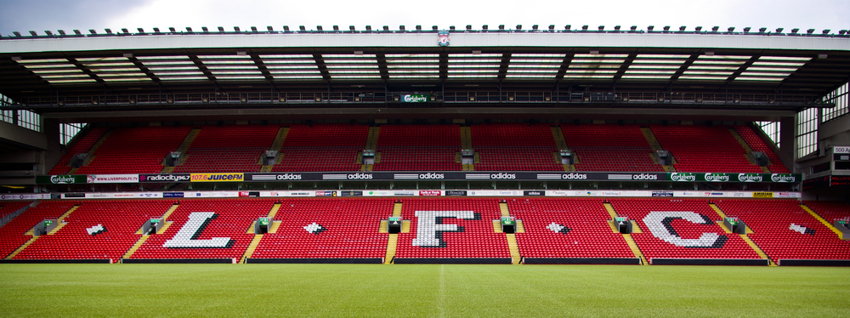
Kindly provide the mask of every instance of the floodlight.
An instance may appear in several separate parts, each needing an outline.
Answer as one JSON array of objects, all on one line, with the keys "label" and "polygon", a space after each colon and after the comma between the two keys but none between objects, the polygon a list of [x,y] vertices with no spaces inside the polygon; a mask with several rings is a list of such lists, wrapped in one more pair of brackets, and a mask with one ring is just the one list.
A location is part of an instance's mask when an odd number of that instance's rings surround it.
[{"label": "floodlight", "polygon": [[565,25],[565,29],[566,31],[570,31],[571,29],[571,25],[567,24],[569,25]]},{"label": "floodlight", "polygon": [[17,37],[21,37],[21,36],[20,32],[16,31],[14,31],[13,34]]},{"label": "floodlight", "polygon": [[299,31],[306,31],[306,30],[305,26],[301,25],[299,27]]},{"label": "floodlight", "polygon": [[654,26],[653,25],[649,25],[647,28],[648,33],[649,32],[652,32],[654,30]]},{"label": "floodlight", "polygon": [[143,28],[137,28],[137,32],[140,33],[144,34],[145,33]]},{"label": "floodlight", "polygon": [[807,32],[807,34],[811,34],[816,30],[814,29],[808,29]]},{"label": "floodlight", "polygon": [[416,25],[415,28],[417,32],[418,32],[422,30],[422,26],[420,25]]},{"label": "floodlight", "polygon": [[799,30],[799,28],[793,28],[791,31],[792,34],[797,34]]},{"label": "floodlight", "polygon": [[634,25],[630,27],[630,31],[633,32],[635,32],[637,30],[637,26],[635,25]]},{"label": "floodlight", "polygon": [[254,33],[258,32],[258,30],[256,26],[251,26],[250,28],[252,32],[256,32]]},{"label": "floodlight", "polygon": [[523,25],[520,24],[516,25],[515,31],[516,30],[522,30],[522,26]]},{"label": "floodlight", "polygon": [[48,36],[53,36],[53,33],[49,30],[45,30],[44,33]]},{"label": "floodlight", "polygon": [[731,33],[732,32],[734,32],[735,28],[736,27],[728,27],[727,31]]},{"label": "floodlight", "polygon": [[505,26],[504,24],[500,24],[498,27],[498,28],[500,31],[504,31],[505,30]]},{"label": "floodlight", "polygon": [[240,27],[236,26],[234,26],[234,31],[237,32],[241,32],[241,31]]},{"label": "floodlight", "polygon": [[751,29],[751,27],[746,27],[744,28],[743,29],[744,33],[749,33],[749,32]]},{"label": "floodlight", "polygon": [[267,26],[267,31],[269,32],[273,32],[274,30],[272,26]]},{"label": "floodlight", "polygon": [[385,24],[382,28],[384,32],[389,32],[389,27],[386,25]]},{"label": "floodlight", "polygon": [[615,25],[614,30],[616,31],[620,31],[621,27],[620,25]]},{"label": "floodlight", "polygon": [[107,34],[113,34],[113,32],[110,28],[106,28],[105,31]]},{"label": "floodlight", "polygon": [[177,31],[176,30],[174,27],[169,27],[169,31],[173,33]]},{"label": "floodlight", "polygon": [[95,35],[97,34],[96,30],[92,29],[89,29],[89,31],[91,35]]},{"label": "floodlight", "polygon": [[664,32],[669,32],[670,28],[670,26],[664,26],[663,29]]},{"label": "floodlight", "polygon": [[356,29],[355,26],[351,25],[350,24],[349,29],[351,32],[355,32]]},{"label": "floodlight", "polygon": [[65,31],[60,29],[59,31],[58,29],[58,33],[62,36],[65,36],[66,34],[66,32]]},{"label": "floodlight", "polygon": [[718,32],[719,28],[719,26],[713,26],[712,28],[712,32]]},{"label": "floodlight", "polygon": [[782,33],[784,30],[784,28],[777,28],[775,31],[775,32],[780,33]]},{"label": "floodlight", "polygon": [[290,29],[288,25],[284,25],[283,28],[285,32],[289,32],[290,30]]},{"label": "floodlight", "polygon": [[82,33],[80,30],[76,29],[73,30],[74,34],[79,36],[83,34]]},{"label": "floodlight", "polygon": [[194,30],[190,27],[186,27],[186,31],[190,33],[194,32],[192,31]]},{"label": "floodlight", "polygon": [[438,26],[437,25],[433,25],[432,28],[433,31],[437,31],[438,30]]},{"label": "floodlight", "polygon": [[204,27],[203,25],[202,30],[204,33],[208,33],[209,31],[209,30],[205,25]]},{"label": "floodlight", "polygon": [[219,26],[217,28],[220,33],[224,33],[225,31],[225,29],[223,27]]},{"label": "floodlight", "polygon": [[598,28],[599,31],[604,31],[604,27],[605,29],[604,25],[600,25]]},{"label": "floodlight", "polygon": [[323,27],[320,25],[319,24],[316,28],[317,31],[321,32],[323,31]]},{"label": "floodlight", "polygon": [[471,31],[472,29],[472,25],[466,25],[466,29],[467,31]]},{"label": "floodlight", "polygon": [[335,32],[338,32],[339,30],[339,26],[337,25],[333,25],[332,27]]},{"label": "floodlight", "polygon": [[456,27],[452,25],[452,26],[449,27],[450,31],[455,31],[456,29]]},{"label": "floodlight", "polygon": [[679,29],[680,32],[684,32],[686,30],[686,26],[680,26]]},{"label": "floodlight", "polygon": [[581,31],[587,31],[589,27],[588,25],[583,25],[581,29],[583,30]]},{"label": "floodlight", "polygon": [[366,27],[365,25],[366,31],[371,32],[372,30],[372,29],[371,25],[366,25]]},{"label": "floodlight", "polygon": [[824,29],[822,32],[822,34],[826,35],[830,33],[831,31],[831,29]]},{"label": "floodlight", "polygon": [[697,32],[701,32],[702,28],[702,26],[697,26],[696,28],[695,26],[695,31]]},{"label": "floodlight", "polygon": [[762,27],[760,28],[759,29],[759,33],[765,33],[767,29],[768,28]]},{"label": "floodlight", "polygon": [[486,25],[482,25],[482,29],[483,31],[487,31],[489,27],[489,26],[485,24]]},{"label": "floodlight", "polygon": [[536,23],[535,25],[532,25],[532,29],[533,31],[537,31],[539,27]]},{"label": "floodlight", "polygon": [[554,32],[555,26],[556,25],[549,25],[549,30],[550,32]]}]

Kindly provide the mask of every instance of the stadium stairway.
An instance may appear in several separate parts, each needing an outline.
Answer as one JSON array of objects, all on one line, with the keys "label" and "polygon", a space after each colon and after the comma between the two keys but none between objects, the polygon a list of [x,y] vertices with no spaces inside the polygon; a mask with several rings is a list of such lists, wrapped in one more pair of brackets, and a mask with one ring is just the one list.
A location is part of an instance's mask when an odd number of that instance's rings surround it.
[{"label": "stadium stairway", "polygon": [[[380,127],[375,126],[373,127],[369,127],[366,144],[364,149],[376,150],[375,159],[375,163],[380,163],[381,154],[377,152],[377,144],[380,133]],[[361,171],[373,171],[374,166],[373,164],[361,164]],[[362,163],[362,154],[358,157],[360,157],[360,162]]]},{"label": "stadium stairway", "polygon": [[[472,140],[472,134],[470,126],[460,126],[461,149],[473,149]],[[474,164],[465,164],[462,169],[464,171],[475,171]],[[458,163],[462,163],[461,153],[457,153],[455,161]],[[476,152],[475,157],[478,157],[478,154]]]},{"label": "stadium stairway", "polygon": [[[255,235],[242,257],[240,263],[246,263],[248,259],[252,257],[255,251],[259,245],[264,235],[265,234],[256,234],[255,229],[256,219],[248,229],[247,233]],[[281,203],[275,203],[270,210],[267,216],[270,220],[274,220],[274,218],[280,209],[281,207]],[[276,233],[282,221],[273,221],[269,229],[269,233]]]},{"label": "stadium stairway", "polygon": [[[143,232],[141,226],[135,234],[142,235],[136,243],[123,255],[122,259],[130,259],[135,252],[146,242],[150,235],[141,233]],[[172,223],[171,221],[167,221],[168,217],[179,207],[179,204],[175,202],[163,215],[160,221],[164,222],[163,225],[157,233],[157,234],[161,234],[165,232]]]},{"label": "stadium stairway", "polygon": [[[752,164],[756,165],[753,154],[753,150],[750,146],[737,131],[733,128],[728,128],[729,131],[745,151],[747,160]],[[763,173],[770,173],[771,171],[765,166],[759,166]]]},{"label": "stadium stairway", "polygon": [[[187,157],[186,152],[197,137],[200,133],[201,129],[196,127],[189,132],[184,140],[179,147],[175,151],[179,152],[183,154],[180,159],[175,165],[180,165],[184,163]],[[164,169],[163,167],[162,173],[173,173],[174,167],[165,166],[165,162],[163,160]]]},{"label": "stadium stairway", "polygon": [[[384,264],[390,264],[392,263],[396,253],[398,242],[398,234],[389,234],[384,262]],[[403,207],[402,202],[395,202],[393,206],[393,210],[392,217],[401,217]],[[409,221],[403,221],[402,226],[402,232],[406,232],[404,228],[407,225],[407,231],[409,231]],[[386,225],[383,221],[380,228],[380,232],[386,231]]]},{"label": "stadium stairway", "polygon": [[[556,146],[559,150],[568,148],[566,142],[563,131],[560,127],[556,126],[551,126],[551,130]],[[575,166],[570,164],[562,164],[564,171],[575,171]],[[558,159],[556,155],[556,160],[561,161]]]},{"label": "stadium stairway", "polygon": [[[749,226],[747,226],[746,231],[747,234],[740,234],[740,236],[756,253],[760,258],[768,261],[769,266],[777,266],[777,264],[771,260],[763,250],[750,238],[746,235],[753,232]],[[725,220],[727,216],[715,203],[709,203],[709,206],[720,216],[721,220]],[[731,229],[728,229],[723,223],[723,221],[718,221],[718,225],[722,228],[728,233],[732,233]]]},{"label": "stadium stairway", "polygon": [[[37,240],[40,236],[35,236],[32,229],[25,234],[33,237],[17,249],[6,257],[5,260],[10,260],[20,253]],[[79,208],[79,205],[75,205],[72,207],[59,217],[57,221],[58,225],[54,229],[47,233],[47,235],[53,235],[63,227],[65,226],[64,218],[66,218]]]},{"label": "stadium stairway", "polygon": [[839,238],[843,240],[843,233],[818,214],[813,210],[806,205],[804,204],[800,204],[800,207],[814,218],[820,222],[829,229],[833,232],[837,234]]},{"label": "stadium stairway", "polygon": [[[522,260],[517,241],[515,234],[511,233],[506,235],[507,241],[511,257],[511,263],[515,265],[520,264]],[[507,202],[500,202],[499,205],[501,216],[506,217],[504,216],[510,217],[510,214]],[[517,220],[517,226],[516,233],[523,233],[524,229],[521,223],[521,220]],[[496,232],[501,232],[501,225],[497,221],[493,223],[497,226],[498,231]]]},{"label": "stadium stairway", "polygon": [[[629,247],[632,251],[635,257],[640,259],[642,265],[650,265],[643,254],[639,247],[635,242],[633,237],[629,234],[622,234]],[[612,222],[618,216],[612,204],[605,201],[603,204],[606,210],[609,214],[611,218]],[[632,224],[634,233],[640,233],[640,229],[637,224],[630,220]],[[613,223],[611,223],[612,229],[613,231]]]},{"label": "stadium stairway", "polygon": [[[85,160],[81,166],[86,166],[94,159],[96,152],[104,143],[112,133],[112,131],[107,131],[99,138],[97,142],[95,142],[87,152],[87,156]],[[66,174],[76,174],[77,168],[71,168]]]},{"label": "stadium stairway", "polygon": [[[639,128],[653,151],[663,150],[659,142],[650,128],[646,127]],[[674,172],[676,171],[673,165],[662,165],[665,172]],[[653,155],[653,161],[660,164],[657,157]],[[674,162],[675,164],[675,157]]]},{"label": "stadium stairway", "polygon": [[[277,133],[270,149],[268,150],[278,151],[278,155],[275,159],[274,164],[279,164],[283,156],[279,152],[287,137],[289,132],[289,127],[281,127]],[[262,165],[260,172],[271,172],[274,165]]]}]

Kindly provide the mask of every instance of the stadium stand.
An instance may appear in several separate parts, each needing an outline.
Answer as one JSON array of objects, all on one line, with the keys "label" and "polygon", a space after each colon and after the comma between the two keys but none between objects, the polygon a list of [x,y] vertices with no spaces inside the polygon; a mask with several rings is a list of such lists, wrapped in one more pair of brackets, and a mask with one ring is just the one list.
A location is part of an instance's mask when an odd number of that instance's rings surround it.
[{"label": "stadium stand", "polygon": [[380,261],[385,255],[387,244],[387,233],[378,233],[381,220],[392,214],[393,199],[293,199],[283,201],[275,219],[282,223],[275,233],[265,234],[252,258],[287,259],[324,259],[329,261],[351,259],[374,259]]},{"label": "stadium stand", "polygon": [[838,220],[850,221],[850,204],[842,202],[818,201],[805,201],[804,204],[810,208],[829,223],[831,224]]},{"label": "stadium stand", "polygon": [[374,171],[462,171],[462,165],[455,160],[461,146],[460,130],[457,125],[386,125],[380,127],[380,133],[377,145],[377,150],[379,158],[374,166]]},{"label": "stadium stand", "polygon": [[185,154],[186,158],[183,164],[175,167],[174,172],[255,172],[260,170],[261,165],[260,158],[264,151],[270,148],[280,127],[276,126],[255,126],[208,126],[201,129],[199,134]]},{"label": "stadium stand", "polygon": [[516,234],[520,252],[527,262],[532,258],[543,259],[600,259],[631,258],[635,257],[620,234],[614,233],[608,223],[609,216],[603,207],[601,199],[583,199],[541,198],[528,199],[524,198],[514,198],[506,200],[512,215],[522,222],[525,232]]},{"label": "stadium stand", "polygon": [[135,128],[115,129],[94,154],[93,158],[89,164],[78,169],[76,173],[81,174],[111,174],[134,173],[158,173],[162,171],[164,158],[171,151],[176,150],[191,129],[187,127],[145,127],[141,128]]},{"label": "stadium stand", "polygon": [[578,158],[578,162],[575,166],[577,171],[663,171],[663,167],[653,161],[652,156],[652,150],[642,133],[639,126],[597,125],[562,125],[561,127],[568,147],[575,152]]},{"label": "stadium stand", "polygon": [[32,201],[0,201],[0,220],[12,214],[28,205],[32,203]]},{"label": "stadium stand", "polygon": [[850,242],[840,240],[839,236],[801,208],[797,200],[755,200],[731,199],[729,200],[719,200],[715,203],[730,217],[737,217],[752,229],[753,233],[748,235],[773,261],[782,265],[781,260],[805,259],[810,260],[845,260],[850,259]]},{"label": "stadium stand", "polygon": [[736,126],[735,129],[738,134],[744,139],[754,152],[755,151],[762,152],[766,154],[770,162],[768,169],[773,173],[791,173],[784,165],[779,157],[768,143],[750,126]]},{"label": "stadium stand", "polygon": [[29,208],[26,212],[16,217],[0,229],[0,254],[4,259],[32,238],[33,236],[26,234],[40,222],[46,219],[57,219],[67,211],[77,204],[77,202],[69,201],[42,201],[37,206]]},{"label": "stadium stand", "polygon": [[48,173],[52,175],[60,175],[67,174],[73,168],[69,166],[73,157],[80,153],[88,153],[92,147],[96,144],[107,131],[107,129],[102,127],[95,127],[88,130],[87,132],[79,134],[73,141],[64,154],[57,163]]},{"label": "stadium stand", "polygon": [[758,173],[763,172],[760,168],[747,160],[744,150],[729,131],[727,127],[697,126],[651,126],[652,131],[663,148],[671,152],[676,161],[674,166],[677,171],[684,172],[701,172]]},{"label": "stadium stand", "polygon": [[274,166],[272,171],[359,171],[361,166],[357,161],[359,153],[364,149],[368,132],[368,126],[358,125],[318,125],[314,126],[300,125],[295,125],[290,127],[282,148],[281,147],[282,157],[280,163]]},{"label": "stadium stand", "polygon": [[625,216],[636,222],[643,233],[633,233],[632,236],[646,258],[651,264],[655,258],[682,259],[759,259],[758,255],[739,235],[725,232],[716,222],[721,220],[720,216],[710,208],[707,201],[703,199],[638,199],[611,199],[610,201],[619,216]]},{"label": "stadium stand", "polygon": [[172,201],[160,200],[111,200],[109,201],[85,201],[80,203],[79,207],[63,220],[64,226],[52,235],[42,236],[17,255],[14,259],[106,259],[117,261],[138,239],[136,233],[148,219],[161,216],[172,205]]},{"label": "stadium stand", "polygon": [[[510,263],[511,257],[505,234],[494,232],[493,220],[499,219],[500,213],[497,199],[466,198],[439,198],[423,199],[402,199],[403,207],[402,218],[410,221],[410,233],[399,233],[395,263]],[[434,218],[435,224],[422,223]],[[432,238],[427,233],[436,233]]]},{"label": "stadium stand", "polygon": [[501,124],[497,125],[477,125],[471,127],[473,148],[478,154],[481,161],[475,164],[475,169],[481,171],[562,171],[563,167],[556,159],[555,154],[557,150],[549,126],[543,125]]},{"label": "stadium stand", "polygon": [[174,222],[161,234],[152,235],[131,257],[134,259],[240,259],[255,235],[247,233],[253,223],[258,217],[266,216],[274,204],[274,200],[258,199],[190,199],[181,201],[178,208],[167,218],[167,222]]}]

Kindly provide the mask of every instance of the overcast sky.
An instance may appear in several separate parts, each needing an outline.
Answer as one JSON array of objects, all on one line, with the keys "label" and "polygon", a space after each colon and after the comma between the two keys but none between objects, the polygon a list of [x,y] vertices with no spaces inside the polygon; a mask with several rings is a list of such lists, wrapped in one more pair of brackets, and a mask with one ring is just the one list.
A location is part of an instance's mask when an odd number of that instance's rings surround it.
[{"label": "overcast sky", "polygon": [[630,0],[541,1],[537,0],[488,1],[436,0],[429,1],[377,0],[272,1],[264,0],[0,0],[0,34],[10,35],[12,31],[26,32],[32,30],[42,33],[46,30],[96,29],[101,32],[108,27],[113,29],[142,27],[148,30],[152,27],[184,29],[188,26],[198,28],[203,25],[214,29],[220,25],[231,31],[233,26],[247,27],[256,26],[262,29],[270,25],[281,31],[283,24],[293,27],[304,25],[310,30],[321,24],[327,29],[336,24],[346,29],[349,24],[361,29],[367,24],[376,27],[387,25],[396,30],[400,24],[411,28],[418,24],[428,28],[433,24],[445,29],[452,24],[462,28],[471,23],[478,30],[483,23],[494,27],[502,23],[511,28],[517,24],[547,26],[554,23],[560,29],[567,24],[578,26],[586,24],[592,27],[620,25],[627,27],[635,25],[644,30],[648,25],[677,27],[685,24],[690,31],[694,26],[749,27],[818,29],[831,29],[835,32],[850,28],[850,0]]}]

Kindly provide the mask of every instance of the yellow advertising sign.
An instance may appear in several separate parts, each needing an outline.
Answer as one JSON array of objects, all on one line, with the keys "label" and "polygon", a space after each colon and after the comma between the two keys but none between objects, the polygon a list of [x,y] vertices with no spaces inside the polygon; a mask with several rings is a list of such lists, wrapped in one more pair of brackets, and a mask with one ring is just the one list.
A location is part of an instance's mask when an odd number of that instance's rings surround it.
[{"label": "yellow advertising sign", "polygon": [[192,173],[190,177],[191,177],[191,182],[240,182],[244,181],[244,173]]}]

